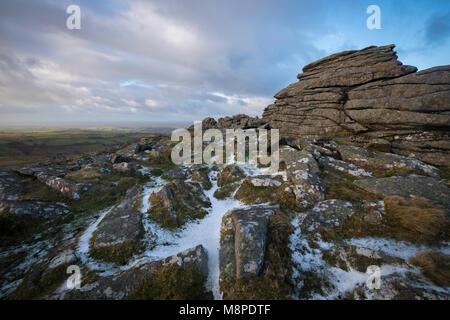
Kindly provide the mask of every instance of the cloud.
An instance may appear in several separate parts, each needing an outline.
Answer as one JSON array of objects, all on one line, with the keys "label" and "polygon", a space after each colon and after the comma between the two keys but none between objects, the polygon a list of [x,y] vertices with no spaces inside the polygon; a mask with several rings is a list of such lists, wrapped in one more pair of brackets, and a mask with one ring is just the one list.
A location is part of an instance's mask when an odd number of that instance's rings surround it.
[{"label": "cloud", "polygon": [[150,99],[146,99],[145,101],[145,105],[150,108],[156,108],[161,107],[161,104],[154,100]]},{"label": "cloud", "polygon": [[[0,1],[0,124],[14,121],[37,122],[49,119],[56,122],[72,120],[81,121],[103,120],[108,121],[194,121],[209,116],[217,117],[239,113],[261,115],[264,107],[273,102],[272,95],[293,81],[302,66],[326,55],[343,49],[351,41],[353,47],[365,47],[368,39],[360,40],[352,29],[354,20],[345,18],[348,30],[336,23],[336,13],[341,6],[323,0],[313,1],[286,0],[279,3],[267,0],[229,1],[177,0],[153,1],[135,0],[127,2],[119,0],[76,0],[81,9],[81,30],[66,29],[67,6],[75,2],[71,0],[46,0],[36,1]],[[429,39],[434,43],[443,42],[446,32],[445,18],[442,14],[428,21]],[[345,7],[349,14],[354,14],[354,5]],[[361,19],[365,20],[365,10],[361,10]],[[394,42],[390,38],[384,44]]]}]

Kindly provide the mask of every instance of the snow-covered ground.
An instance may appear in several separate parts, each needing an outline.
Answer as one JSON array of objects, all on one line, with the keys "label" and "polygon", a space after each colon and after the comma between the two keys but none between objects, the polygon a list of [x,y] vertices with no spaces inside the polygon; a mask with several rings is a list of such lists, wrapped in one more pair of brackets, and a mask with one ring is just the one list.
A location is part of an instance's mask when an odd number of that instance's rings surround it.
[{"label": "snow-covered ground", "polygon": [[[211,171],[210,177],[213,187],[209,190],[205,190],[204,193],[211,203],[208,213],[203,219],[189,222],[184,226],[173,231],[162,228],[149,219],[147,212],[150,206],[149,196],[156,190],[169,182],[159,177],[155,178],[144,186],[142,194],[142,202],[141,211],[143,215],[143,221],[145,232],[144,241],[146,248],[143,253],[135,257],[125,266],[117,267],[112,264],[102,263],[89,257],[89,244],[94,232],[103,218],[110,212],[111,208],[99,212],[99,216],[84,232],[79,239],[77,251],[83,262],[89,269],[99,271],[100,275],[105,276],[110,275],[140,264],[165,258],[201,244],[206,249],[208,256],[209,275],[206,284],[207,289],[212,291],[215,299],[221,299],[222,295],[219,288],[219,264],[220,230],[222,219],[226,212],[245,205],[231,197],[223,200],[216,199],[213,195],[218,188],[217,183],[217,172]],[[247,175],[268,174],[268,168],[260,169],[253,165],[244,164],[239,165]]]},{"label": "snow-covered ground", "polygon": [[[347,263],[348,271],[335,267],[329,266],[324,260],[322,255],[323,251],[333,248],[336,244],[323,241],[316,241],[318,248],[311,248],[306,238],[302,236],[300,225],[305,216],[303,213],[293,218],[292,223],[295,228],[295,232],[290,236],[290,247],[292,251],[292,259],[294,264],[292,280],[297,289],[301,289],[303,285],[301,274],[305,271],[311,271],[317,274],[320,278],[324,279],[333,286],[332,288],[324,289],[324,295],[315,293],[308,298],[313,299],[332,299],[341,298],[348,292],[350,292],[359,285],[365,285],[369,276],[367,273],[356,270]],[[450,254],[450,247],[447,243],[444,247],[436,248],[432,248],[425,246],[419,246],[409,243],[387,239],[373,238],[356,238],[345,241],[345,244],[362,248],[368,249],[374,252],[380,252],[393,257],[400,258],[406,261],[411,257],[415,256],[419,252],[430,249],[439,251],[445,254]],[[393,274],[404,275],[408,272],[420,275],[420,271],[414,266],[403,264],[383,264],[379,266],[381,274],[381,280],[385,277]],[[429,289],[446,294],[450,294],[450,289],[444,289],[435,285],[425,280],[413,284],[417,287]],[[381,298],[367,290],[366,293],[369,299]],[[295,296],[292,298],[299,298]]]},{"label": "snow-covered ground", "polygon": [[[152,260],[159,260],[169,256],[174,255],[182,251],[196,246],[200,244],[206,249],[208,256],[209,275],[206,283],[207,289],[212,290],[215,299],[221,299],[222,296],[219,289],[219,258],[220,236],[220,228],[223,215],[231,209],[242,206],[241,202],[232,199],[219,200],[212,196],[218,187],[214,176],[211,175],[213,187],[204,193],[210,199],[211,207],[208,214],[201,220],[190,222],[180,229],[172,232],[161,228],[154,223],[146,219],[146,230],[148,234],[152,233],[156,235],[157,239],[157,245],[152,249],[146,250],[143,255],[144,258],[148,257]],[[152,191],[148,189],[148,193],[144,197],[143,213],[145,212],[149,205],[148,197]]]}]

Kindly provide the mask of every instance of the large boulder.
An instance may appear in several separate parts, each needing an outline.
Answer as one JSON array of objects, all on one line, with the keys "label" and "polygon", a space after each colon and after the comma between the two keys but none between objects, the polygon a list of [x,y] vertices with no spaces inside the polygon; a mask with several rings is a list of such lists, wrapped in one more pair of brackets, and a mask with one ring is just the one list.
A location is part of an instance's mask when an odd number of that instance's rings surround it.
[{"label": "large boulder", "polygon": [[278,177],[270,175],[259,175],[255,176],[247,177],[245,180],[255,187],[278,187],[282,185],[282,182]]},{"label": "large boulder", "polygon": [[[196,296],[184,296],[190,292],[179,292],[180,298],[185,299],[198,299],[203,292],[199,292],[198,288],[203,288],[208,275],[208,258],[206,250],[200,245],[161,260],[149,262],[138,265],[114,275],[99,278],[98,280],[82,285],[80,289],[73,289],[53,296],[54,299],[60,299],[77,300],[82,299],[95,300],[100,299],[117,300],[130,298],[131,299],[161,299],[162,292],[157,292],[158,290],[165,291],[172,293],[177,291],[177,288],[168,287],[170,286],[177,285],[176,281],[190,281],[189,284],[197,289],[191,291]],[[154,277],[162,275],[166,277],[175,276],[181,277],[178,279],[154,279]],[[155,288],[151,287],[154,282],[158,284],[165,283],[164,288]],[[181,283],[177,284],[186,291],[186,286]],[[171,296],[162,298],[170,299]]]},{"label": "large boulder", "polygon": [[270,216],[274,214],[279,210],[279,206],[256,205],[240,209],[234,209],[225,214],[222,220],[220,246],[219,256],[220,260],[220,277],[221,281],[229,282],[238,279],[244,279],[256,276],[261,272],[263,266],[266,247],[267,228]]},{"label": "large boulder", "polygon": [[319,175],[320,173],[320,169],[318,164],[313,155],[307,151],[300,151],[291,147],[282,147],[280,150],[280,159],[285,163],[287,176],[291,180],[294,185],[294,192],[301,207],[306,208],[311,206],[325,198],[325,186]]},{"label": "large boulder", "polygon": [[426,164],[419,160],[409,157],[393,154],[368,150],[360,147],[341,145],[338,149],[343,160],[353,163],[355,165],[372,170],[381,170],[388,173],[390,171],[402,174],[412,173],[416,173],[433,177],[439,177],[440,173],[439,169],[431,165]]},{"label": "large boulder", "polygon": [[341,160],[336,159],[332,157],[327,156],[323,156],[318,159],[319,164],[324,167],[330,167],[336,170],[346,173],[355,177],[370,176],[372,176],[371,172],[369,172],[363,169],[356,166],[352,163],[351,163]]},{"label": "large boulder", "polygon": [[38,201],[28,201],[6,200],[0,200],[0,216],[9,216],[18,217],[29,216],[35,218],[46,219],[53,218],[64,215],[69,213],[68,208],[64,204],[60,203],[53,203]]},{"label": "large boulder", "polygon": [[180,179],[176,179],[155,191],[150,196],[150,205],[148,212],[151,219],[163,227],[171,229],[179,227],[183,225],[190,220],[202,218],[208,213],[207,209],[212,205],[205,195],[200,184],[195,182],[185,182]]},{"label": "large boulder", "polygon": [[200,170],[195,170],[192,174],[190,178],[193,182],[194,181],[198,182],[202,184],[204,190],[208,190],[212,188],[212,184],[208,174],[205,170],[199,169]]},{"label": "large boulder", "polygon": [[18,173],[25,176],[32,176],[36,177],[40,174],[43,174],[51,176],[59,177],[63,177],[67,174],[68,170],[66,167],[60,166],[49,166],[45,167],[24,167],[17,170]]},{"label": "large boulder", "polygon": [[298,75],[299,81],[278,92],[275,96],[277,100],[266,108],[263,114],[263,120],[269,123],[270,127],[279,129],[282,136],[289,138],[314,138],[322,136],[339,136],[365,146],[375,139],[382,139],[390,143],[389,149],[399,154],[415,157],[432,164],[441,165],[450,165],[450,143],[449,135],[450,119],[448,102],[450,98],[450,66],[437,67],[417,72],[417,68],[403,65],[397,58],[393,45],[378,47],[374,46],[363,49],[341,52],[319,60],[304,67],[302,74]]},{"label": "large boulder", "polygon": [[72,181],[67,179],[54,176],[48,175],[42,172],[37,175],[37,179],[48,186],[62,194],[64,196],[75,200],[79,200],[82,194],[90,190],[93,185],[89,183],[76,183]]},{"label": "large boulder", "polygon": [[105,216],[94,233],[91,243],[91,255],[100,259],[121,263],[125,263],[130,256],[135,253],[138,247],[138,243],[143,233],[142,214],[134,207],[141,193],[141,188],[136,186],[127,191],[126,195],[120,204],[113,208],[111,212]]},{"label": "large boulder", "polygon": [[343,200],[334,199],[330,200],[327,200],[320,202],[312,209],[308,212],[306,216],[301,225],[302,230],[304,233],[317,231],[320,228],[328,230],[336,228],[340,226],[349,218],[353,215],[354,211],[353,205],[349,202]]}]

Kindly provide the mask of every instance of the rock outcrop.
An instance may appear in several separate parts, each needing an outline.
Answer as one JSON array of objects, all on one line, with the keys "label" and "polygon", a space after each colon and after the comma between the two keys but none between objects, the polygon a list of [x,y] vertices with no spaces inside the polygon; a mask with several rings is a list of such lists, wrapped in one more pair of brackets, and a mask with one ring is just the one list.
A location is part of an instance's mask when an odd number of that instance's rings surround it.
[{"label": "rock outcrop", "polygon": [[350,202],[336,199],[328,200],[320,202],[311,210],[307,214],[301,225],[303,232],[311,232],[315,231],[319,228],[332,229],[336,228],[343,224],[354,212],[353,206]]},{"label": "rock outcrop", "polygon": [[369,178],[358,180],[354,182],[357,186],[367,191],[382,195],[383,196],[399,196],[405,198],[426,198],[433,204],[441,206],[449,212],[450,212],[450,190],[448,186],[437,179],[430,177],[415,175],[410,175],[406,176],[395,176],[383,178]]},{"label": "rock outcrop", "polygon": [[128,191],[123,201],[117,206],[102,220],[98,228],[95,232],[91,244],[91,255],[107,261],[111,261],[121,263],[125,263],[127,259],[133,254],[137,247],[139,240],[143,233],[142,214],[135,209],[135,203],[140,195],[141,189],[136,186]]},{"label": "rock outcrop", "polygon": [[64,196],[75,200],[79,200],[82,194],[86,192],[91,189],[93,185],[88,183],[75,183],[67,179],[54,176],[48,175],[42,172],[37,175],[37,179],[41,182],[60,193]]},{"label": "rock outcrop", "polygon": [[162,227],[172,229],[183,225],[190,220],[202,218],[208,213],[206,209],[212,205],[209,200],[204,194],[201,185],[195,182],[185,182],[180,179],[175,179],[152,193],[150,197],[150,208],[148,209],[149,217],[156,222]]},{"label": "rock outcrop", "polygon": [[[243,114],[240,114],[232,116],[228,116],[220,118],[216,121],[214,118],[208,117],[202,120],[202,130],[213,129],[250,129],[254,128],[265,127],[266,123],[265,120]],[[194,130],[194,124],[187,129]]]},{"label": "rock outcrop", "polygon": [[4,216],[9,215],[19,217],[25,216],[29,216],[34,218],[45,219],[53,218],[67,214],[69,211],[65,205],[57,203],[51,203],[40,201],[27,201],[5,200],[0,200],[0,216]]},{"label": "rock outcrop", "polygon": [[410,173],[416,173],[435,177],[439,177],[440,175],[439,169],[431,165],[426,164],[421,161],[416,159],[395,154],[373,151],[358,147],[342,145],[338,148],[341,159],[370,170],[382,170],[386,172],[392,172],[405,174]]},{"label": "rock outcrop", "polygon": [[[93,299],[115,299],[113,300],[130,298],[135,299],[152,299],[158,299],[158,297],[145,297],[146,289],[151,290],[154,288],[146,288],[146,285],[151,285],[152,278],[156,273],[164,268],[171,267],[180,268],[181,276],[188,268],[192,268],[199,276],[199,280],[203,283],[193,283],[191,285],[202,286],[208,275],[208,258],[207,253],[201,244],[198,246],[181,252],[177,254],[158,261],[149,262],[133,267],[118,274],[101,278],[97,281],[85,284],[78,290],[76,289],[64,292],[54,297],[56,299],[76,300]],[[193,300],[199,296],[181,297],[185,299],[189,298]],[[168,290],[174,290],[174,288],[168,288]],[[164,282],[164,279],[159,280]]]},{"label": "rock outcrop", "polygon": [[260,273],[263,265],[266,246],[266,242],[267,228],[270,216],[274,214],[279,210],[279,206],[272,206],[262,205],[260,206],[253,206],[241,209],[235,209],[228,212],[222,219],[220,247],[220,267],[221,281],[232,281],[235,279],[243,279],[256,276]]},{"label": "rock outcrop", "polygon": [[312,154],[307,151],[300,151],[290,147],[284,147],[280,149],[280,160],[284,161],[286,165],[286,171],[287,177],[291,180],[294,185],[294,192],[298,201],[300,206],[304,208],[307,208],[324,199],[325,195],[325,187],[319,175],[320,171],[318,164]]},{"label": "rock outcrop", "polygon": [[414,157],[435,165],[450,165],[450,104],[450,66],[437,67],[417,72],[415,67],[402,65],[393,49],[394,45],[379,47],[372,46],[361,50],[341,52],[324,58],[305,66],[302,74],[298,75],[299,82],[290,85],[275,95],[276,101],[265,109],[262,120],[268,122],[271,128],[278,128],[282,136],[289,138],[316,138],[322,136],[338,136],[362,146],[368,146],[376,139],[381,139],[383,150]]}]

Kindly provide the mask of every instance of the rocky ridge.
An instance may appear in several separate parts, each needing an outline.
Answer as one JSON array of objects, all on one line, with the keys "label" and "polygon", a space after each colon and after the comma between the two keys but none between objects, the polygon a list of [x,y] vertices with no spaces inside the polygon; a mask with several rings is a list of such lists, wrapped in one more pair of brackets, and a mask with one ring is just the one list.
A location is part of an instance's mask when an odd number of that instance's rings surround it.
[{"label": "rocky ridge", "polygon": [[[209,117],[203,121],[203,128],[254,128],[281,127],[280,169],[276,174],[261,166],[242,164],[175,166],[169,159],[173,144],[166,135],[154,135],[113,153],[85,157],[79,161],[0,171],[0,227],[2,239],[0,250],[0,297],[10,299],[362,299],[449,299],[450,239],[450,215],[448,167],[444,166],[446,119],[448,113],[442,105],[442,100],[449,102],[445,67],[417,73],[415,67],[405,66],[398,62],[392,45],[336,54],[306,66],[298,82],[277,94],[277,103],[267,108],[262,119],[239,115],[215,120]],[[66,288],[67,266],[79,266],[82,276],[81,289]],[[367,271],[379,266],[382,274],[381,288],[375,291],[366,286]],[[387,121],[376,112],[389,110],[397,112],[410,112]],[[373,111],[380,123],[360,120]],[[432,104],[436,111],[426,112],[421,106]],[[370,91],[375,100],[360,98]]]},{"label": "rocky ridge", "polygon": [[393,45],[378,47],[373,46],[360,50],[346,51],[323,58],[304,67],[303,73],[298,75],[299,81],[290,85],[275,95],[276,101],[264,110],[262,120],[267,122],[271,127],[280,129],[280,135],[292,138],[316,138],[322,136],[341,136],[343,140],[351,141],[360,146],[366,146],[376,139],[381,139],[394,153],[414,157],[434,165],[450,165],[449,159],[450,143],[449,135],[450,119],[450,66],[435,67],[417,72],[417,68],[403,65],[397,58]]}]

